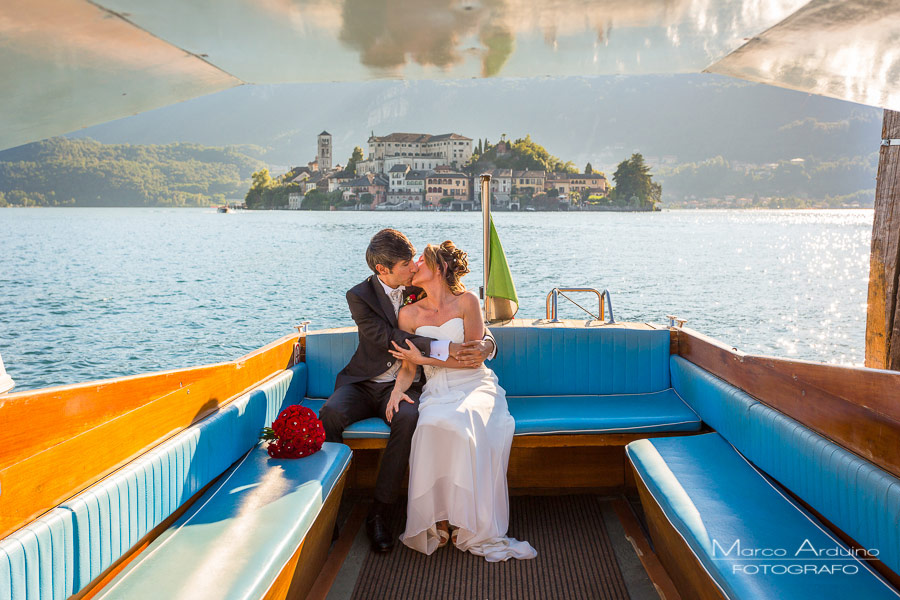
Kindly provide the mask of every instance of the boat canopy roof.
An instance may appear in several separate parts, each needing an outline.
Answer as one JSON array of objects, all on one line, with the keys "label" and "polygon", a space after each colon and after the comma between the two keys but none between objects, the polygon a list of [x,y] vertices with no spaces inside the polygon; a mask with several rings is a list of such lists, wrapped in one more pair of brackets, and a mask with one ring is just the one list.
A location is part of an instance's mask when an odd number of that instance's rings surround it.
[{"label": "boat canopy roof", "polygon": [[241,85],[381,79],[453,79],[483,77],[534,77],[580,75],[715,73],[900,111],[900,1],[887,0],[222,0],[5,0],[0,6],[0,101],[5,110],[0,125],[0,150]]}]

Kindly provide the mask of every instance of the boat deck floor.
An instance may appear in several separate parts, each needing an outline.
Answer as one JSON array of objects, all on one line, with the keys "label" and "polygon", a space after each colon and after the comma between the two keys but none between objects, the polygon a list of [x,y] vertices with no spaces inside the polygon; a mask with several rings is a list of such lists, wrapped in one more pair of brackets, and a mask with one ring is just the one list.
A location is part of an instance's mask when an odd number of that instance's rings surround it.
[{"label": "boat deck floor", "polygon": [[[363,523],[369,504],[360,498],[344,498],[339,515],[340,535],[332,546],[328,560],[308,600],[367,600],[409,598],[450,599],[541,599],[548,598],[600,600],[678,598],[678,594],[652,550],[638,503],[620,496],[578,495],[513,496],[510,500],[511,517],[509,535],[530,542],[539,552],[534,560],[489,563],[480,557],[459,551],[450,545],[427,556],[411,550],[398,541],[392,553],[380,554],[371,552]],[[396,539],[404,529],[405,506],[400,502],[390,518]]]}]

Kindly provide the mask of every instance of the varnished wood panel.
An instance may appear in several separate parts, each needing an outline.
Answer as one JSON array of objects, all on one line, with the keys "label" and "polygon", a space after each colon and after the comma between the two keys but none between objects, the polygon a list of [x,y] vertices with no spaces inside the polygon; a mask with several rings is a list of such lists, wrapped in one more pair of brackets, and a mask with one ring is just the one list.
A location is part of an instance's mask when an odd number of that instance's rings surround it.
[{"label": "varnished wood panel", "polygon": [[[635,440],[656,437],[663,437],[693,435],[710,431],[707,429],[702,431],[628,433],[552,435],[530,435],[514,436],[511,448],[587,447],[592,446],[623,446]],[[349,439],[344,441],[352,450],[357,450],[385,449],[388,440],[384,438],[368,438],[366,439]]]},{"label": "varnished wood panel", "polygon": [[728,382],[775,409],[791,417],[842,446],[894,474],[900,477],[900,372],[841,366],[745,354],[689,329],[682,329],[677,331],[679,338],[678,351],[679,355]]},{"label": "varnished wood panel", "polygon": [[612,488],[621,489],[624,485],[624,448],[620,446],[586,447],[512,448],[510,455],[508,474],[508,483],[510,488],[551,488],[571,490],[582,488]]},{"label": "varnished wood panel", "polygon": [[178,389],[214,375],[230,368],[229,362],[181,370],[156,373],[16,393],[0,397],[0,415],[3,425],[0,429],[0,466],[12,464],[117,416]]},{"label": "varnished wood panel", "polygon": [[312,526],[290,559],[280,572],[276,580],[264,596],[264,600],[305,600],[327,559],[339,506],[345,483],[346,472],[336,484],[323,505]]},{"label": "varnished wood panel", "polygon": [[[900,146],[881,146],[879,154],[879,164],[877,173],[869,277],[865,363],[867,367],[900,370],[900,298],[898,294],[898,278],[900,274]],[[900,112],[884,110],[882,139],[900,139]]]},{"label": "varnished wood panel", "polygon": [[[662,599],[667,600],[681,600],[681,597],[671,579],[657,556],[653,551],[631,507],[624,498],[620,497],[614,500],[608,500],[604,502],[613,509],[623,527],[626,538],[631,544],[649,578]],[[635,476],[631,474],[627,476],[633,480]],[[626,469],[629,474],[632,469]]]},{"label": "varnished wood panel", "polygon": [[[508,471],[509,489],[555,489],[563,493],[567,490],[594,490],[599,489],[620,491],[624,485],[625,454],[623,446],[586,446],[582,447],[528,447],[511,449]],[[354,458],[348,478],[349,489],[366,493],[374,488],[380,463],[381,450],[354,450]]]},{"label": "varnished wood panel", "polygon": [[326,600],[332,586],[337,579],[344,562],[351,551],[358,533],[364,523],[367,511],[367,503],[358,502],[354,506],[350,515],[341,527],[340,536],[333,544],[326,561],[307,596],[307,600]]},{"label": "varnished wood panel", "polygon": [[639,477],[635,475],[639,494],[656,554],[682,597],[694,600],[727,600],[683,539],[670,523]]},{"label": "varnished wood panel", "polygon": [[[17,427],[29,426],[33,436],[39,440],[42,434],[35,434],[35,420],[43,427],[57,427],[69,432],[66,438],[24,455],[11,450],[6,463],[0,467],[0,539],[8,534],[86,488],[139,455],[205,417],[270,376],[282,371],[290,362],[296,337],[288,336],[230,363],[215,366],[210,376],[149,400],[137,394],[128,410],[124,401],[118,408],[119,413],[85,429],[85,419],[77,418],[70,425],[66,417],[55,423],[41,423],[40,405],[29,402],[28,393],[18,394],[13,405],[29,404],[34,419],[28,423],[10,424]],[[97,391],[96,403],[102,403],[120,385],[115,382],[94,382]],[[7,428],[5,417],[7,404],[0,406],[0,422]],[[85,401],[79,395],[78,406]]]}]

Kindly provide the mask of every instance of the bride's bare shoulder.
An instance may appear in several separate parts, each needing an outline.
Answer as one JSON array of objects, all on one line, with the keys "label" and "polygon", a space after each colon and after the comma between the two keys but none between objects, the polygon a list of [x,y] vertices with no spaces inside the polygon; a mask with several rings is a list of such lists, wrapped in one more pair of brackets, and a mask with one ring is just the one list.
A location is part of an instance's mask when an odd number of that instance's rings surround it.
[{"label": "bride's bare shoulder", "polygon": [[417,319],[420,309],[413,304],[409,304],[400,308],[398,315],[398,327],[405,331],[413,332],[416,327]]},{"label": "bride's bare shoulder", "polygon": [[473,310],[477,312],[481,310],[480,300],[477,294],[472,291],[466,291],[458,296],[458,301],[464,313]]}]

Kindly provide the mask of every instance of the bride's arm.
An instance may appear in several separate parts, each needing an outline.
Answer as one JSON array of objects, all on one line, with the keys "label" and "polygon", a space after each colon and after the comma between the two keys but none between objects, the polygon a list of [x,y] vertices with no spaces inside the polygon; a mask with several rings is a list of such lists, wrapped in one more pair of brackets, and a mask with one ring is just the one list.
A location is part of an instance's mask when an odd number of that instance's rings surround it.
[{"label": "bride's arm", "polygon": [[460,298],[460,302],[462,307],[466,342],[475,341],[481,341],[485,335],[484,321],[479,298],[474,292],[466,291]]},{"label": "bride's arm", "polygon": [[[481,341],[484,337],[484,325],[482,317],[480,301],[473,292],[465,292],[460,299],[463,316],[465,335],[465,341]],[[439,366],[451,368],[478,368],[482,363],[474,364],[463,364],[451,356],[443,361],[425,356],[416,348],[408,342],[406,347],[398,345],[394,341],[394,347],[390,352],[396,358],[408,363],[412,362],[418,365],[424,365]],[[398,327],[411,332],[415,331],[414,320],[411,306],[401,308],[398,318]]]},{"label": "bride's arm", "polygon": [[[400,401],[414,402],[406,393],[414,380],[417,365],[409,360],[403,360],[397,375],[386,410],[386,418],[389,424],[394,414],[399,410]],[[398,316],[398,328],[404,331],[411,333],[415,332],[415,325],[414,310],[409,307],[401,307]],[[421,352],[416,348],[416,353]]]},{"label": "bride's arm", "polygon": [[413,382],[417,366],[409,361],[403,361],[397,375],[386,410],[386,418],[389,424],[394,414],[399,411],[399,406],[401,401],[405,401],[411,403],[415,402],[405,393]]}]

